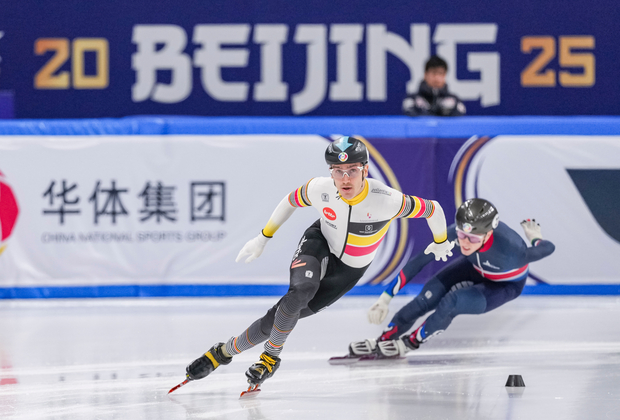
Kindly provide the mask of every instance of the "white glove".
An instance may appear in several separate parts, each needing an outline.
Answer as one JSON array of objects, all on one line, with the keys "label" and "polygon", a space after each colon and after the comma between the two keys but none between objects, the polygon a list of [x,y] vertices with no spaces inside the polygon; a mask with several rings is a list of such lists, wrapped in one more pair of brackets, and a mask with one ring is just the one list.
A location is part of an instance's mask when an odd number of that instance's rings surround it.
[{"label": "white glove", "polygon": [[385,292],[381,294],[381,295],[377,301],[372,305],[368,311],[368,319],[370,323],[379,325],[383,322],[387,315],[389,311],[388,307],[392,297]]},{"label": "white glove", "polygon": [[435,256],[435,261],[443,260],[444,262],[447,261],[447,257],[454,255],[451,250],[456,244],[452,241],[447,240],[441,243],[436,243],[434,242],[428,245],[424,252],[424,254],[428,255],[432,252]]},{"label": "white glove", "polygon": [[529,242],[532,244],[534,240],[539,239],[543,239],[540,226],[534,219],[528,219],[524,220],[520,223]]},{"label": "white glove", "polygon": [[236,262],[240,262],[245,256],[249,256],[245,261],[245,263],[249,263],[260,256],[263,251],[265,246],[270,238],[263,235],[262,230],[261,233],[256,237],[247,242],[243,247],[236,258]]}]

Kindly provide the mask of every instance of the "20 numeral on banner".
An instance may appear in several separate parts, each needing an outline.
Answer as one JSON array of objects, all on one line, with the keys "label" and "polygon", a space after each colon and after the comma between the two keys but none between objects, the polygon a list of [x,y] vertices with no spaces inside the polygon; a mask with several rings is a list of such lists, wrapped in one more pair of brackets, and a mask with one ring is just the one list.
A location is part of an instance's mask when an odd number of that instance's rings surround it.
[{"label": "20 numeral on banner", "polygon": [[[595,55],[591,52],[577,52],[573,50],[593,50],[595,46],[595,38],[591,36],[559,36],[559,51],[556,50],[556,39],[552,36],[526,36],[521,39],[521,52],[530,54],[534,50],[541,50],[534,59],[521,73],[521,87],[556,87],[557,82],[564,87],[592,87],[595,83]],[[558,54],[558,63],[561,68],[581,69],[581,73],[575,73],[565,70],[560,70],[556,79],[556,70],[546,67]]]},{"label": "20 numeral on banner", "polygon": [[[109,46],[106,38],[77,38],[72,41],[66,38],[40,38],[35,41],[34,48],[35,55],[43,55],[48,52],[55,52],[51,57],[36,74],[34,78],[34,88],[39,89],[69,89],[72,85],[73,89],[106,89],[109,84]],[[86,52],[95,53],[95,74],[86,74]],[[59,71],[68,60],[71,60],[71,71]]]}]

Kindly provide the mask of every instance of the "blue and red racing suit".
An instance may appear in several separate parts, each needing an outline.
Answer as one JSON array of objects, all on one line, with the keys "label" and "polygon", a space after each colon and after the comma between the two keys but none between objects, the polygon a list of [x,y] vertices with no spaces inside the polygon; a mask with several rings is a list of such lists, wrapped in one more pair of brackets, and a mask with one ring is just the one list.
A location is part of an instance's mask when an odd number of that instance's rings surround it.
[{"label": "blue and red racing suit", "polygon": [[[416,298],[397,312],[379,340],[395,339],[411,328],[417,319],[429,312],[435,310],[415,333],[419,342],[425,341],[430,337],[445,330],[458,314],[480,314],[488,312],[516,298],[521,294],[528,275],[529,263],[540,260],[554,252],[555,248],[554,244],[547,240],[537,239],[529,248],[519,234],[500,221],[498,227],[494,229],[490,237],[479,250],[466,257],[456,252],[456,259],[442,269],[426,283]],[[386,289],[384,293],[392,297],[397,293],[434,258],[420,253],[411,258]],[[455,224],[448,227],[448,240],[456,240]],[[457,252],[460,247],[454,247]]]}]

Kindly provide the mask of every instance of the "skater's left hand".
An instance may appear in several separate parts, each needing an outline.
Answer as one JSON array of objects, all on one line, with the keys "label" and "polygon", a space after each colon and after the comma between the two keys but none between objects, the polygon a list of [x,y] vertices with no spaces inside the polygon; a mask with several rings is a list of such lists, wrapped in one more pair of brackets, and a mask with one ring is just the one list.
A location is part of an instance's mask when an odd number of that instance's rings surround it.
[{"label": "skater's left hand", "polygon": [[528,219],[524,220],[520,223],[529,242],[532,244],[534,240],[543,239],[540,226],[534,219]]},{"label": "skater's left hand", "polygon": [[443,262],[447,261],[447,257],[449,257],[453,255],[452,251],[451,251],[455,244],[453,241],[446,241],[439,243],[432,242],[432,243],[428,245],[424,252],[427,255],[432,252],[435,256],[435,260],[439,262],[440,258]]},{"label": "skater's left hand", "polygon": [[370,308],[368,312],[368,319],[370,323],[379,325],[383,322],[387,315],[389,311],[389,304],[392,298],[391,296],[384,292],[374,304]]}]

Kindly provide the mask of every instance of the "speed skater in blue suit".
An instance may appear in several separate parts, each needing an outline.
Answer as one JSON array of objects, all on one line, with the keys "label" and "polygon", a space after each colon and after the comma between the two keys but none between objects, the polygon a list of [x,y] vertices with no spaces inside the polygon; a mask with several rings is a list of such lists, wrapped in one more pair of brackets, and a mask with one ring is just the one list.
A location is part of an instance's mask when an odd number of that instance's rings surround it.
[{"label": "speed skater in blue suit", "polygon": [[[466,201],[457,209],[456,223],[448,228],[448,240],[455,241],[459,246],[461,255],[431,278],[416,297],[397,312],[379,338],[353,342],[349,345],[349,357],[357,357],[374,354],[381,358],[401,357],[409,351],[414,350],[432,337],[446,330],[456,316],[463,314],[481,314],[489,312],[518,297],[524,288],[529,270],[529,263],[540,260],[554,252],[555,245],[542,237],[540,226],[534,219],[522,220],[521,225],[531,246],[527,245],[518,233],[499,220],[499,212],[488,200],[475,198]],[[427,264],[434,259],[432,255],[421,253],[411,258],[405,266],[369,310],[368,317],[371,323],[380,324],[386,317],[390,300]],[[431,311],[435,311],[412,333],[407,334],[417,320]]]}]

